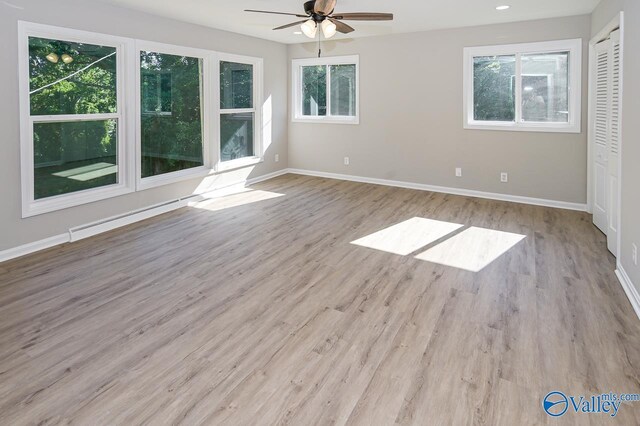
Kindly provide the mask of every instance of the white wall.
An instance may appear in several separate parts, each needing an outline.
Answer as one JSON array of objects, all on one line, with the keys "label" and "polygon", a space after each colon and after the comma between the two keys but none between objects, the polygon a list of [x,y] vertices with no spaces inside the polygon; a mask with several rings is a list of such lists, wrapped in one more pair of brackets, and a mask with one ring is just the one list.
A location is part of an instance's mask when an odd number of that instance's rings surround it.
[{"label": "white wall", "polygon": [[636,0],[603,0],[592,15],[592,32],[594,36],[621,11],[624,11],[624,74],[622,132],[622,164],[621,235],[621,251],[619,255],[619,261],[638,291],[640,292],[640,268],[633,263],[631,253],[632,243],[640,247],[640,123],[640,105],[638,101],[640,97],[640,82],[637,77],[640,76],[640,2]]},{"label": "white wall", "polygon": [[[463,129],[463,47],[582,38],[584,45],[583,131],[587,120],[587,45],[590,38],[590,16],[584,16],[367,38],[323,43],[323,56],[360,54],[360,125],[340,125],[297,123],[289,123],[289,167],[319,171],[516,195],[576,203],[586,203],[587,173],[587,131],[577,134],[504,132]],[[289,59],[317,56],[317,46],[314,42],[289,46]],[[503,170],[509,173],[509,184],[501,184],[498,177]],[[455,178],[455,167],[463,167],[463,178]],[[344,156],[350,156],[351,166],[343,166]]]},{"label": "white wall", "polygon": [[[63,233],[70,228],[151,205],[192,194],[198,186],[213,188],[249,177],[256,177],[287,167],[287,50],[285,45],[172,20],[108,5],[95,1],[67,0],[7,0],[0,3],[0,38],[2,42],[3,58],[0,62],[0,79],[2,86],[0,100],[0,201],[0,251]],[[19,136],[17,20],[22,20],[103,33],[259,57],[264,58],[264,90],[265,100],[271,97],[273,109],[272,142],[265,157],[265,162],[256,166],[218,175],[204,182],[200,179],[187,181],[25,219],[21,219]],[[280,153],[280,163],[273,162],[275,153]]]}]

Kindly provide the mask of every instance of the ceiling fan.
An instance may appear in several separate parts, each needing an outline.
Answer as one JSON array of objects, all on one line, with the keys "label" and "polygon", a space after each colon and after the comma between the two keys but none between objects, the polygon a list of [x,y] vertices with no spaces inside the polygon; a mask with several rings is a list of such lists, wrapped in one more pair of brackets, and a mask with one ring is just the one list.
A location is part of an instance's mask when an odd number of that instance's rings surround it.
[{"label": "ceiling fan", "polygon": [[344,20],[373,21],[386,21],[393,20],[393,14],[389,13],[333,13],[338,0],[313,0],[304,2],[304,14],[300,14],[279,12],[256,10],[249,9],[244,11],[250,12],[274,14],[294,16],[306,19],[274,28],[274,30],[278,30],[300,25],[302,32],[308,37],[314,39],[318,31],[318,27],[320,27],[325,38],[331,38],[338,32],[347,34],[356,30],[342,21]]}]

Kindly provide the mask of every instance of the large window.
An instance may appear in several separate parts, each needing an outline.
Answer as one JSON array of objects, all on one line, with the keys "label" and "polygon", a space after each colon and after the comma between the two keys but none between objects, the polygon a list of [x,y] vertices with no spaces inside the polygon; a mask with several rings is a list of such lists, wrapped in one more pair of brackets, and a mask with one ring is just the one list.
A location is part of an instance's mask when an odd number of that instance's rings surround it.
[{"label": "large window", "polygon": [[358,56],[319,58],[296,60],[292,62],[293,98],[294,105],[293,112],[293,121],[302,122],[322,122],[355,124],[359,123],[358,104],[359,89],[358,84]]},{"label": "large window", "polygon": [[564,132],[580,132],[581,104],[581,40],[562,41],[500,46],[466,48],[464,52],[465,62],[464,70],[465,128],[477,129]]},{"label": "large window", "polygon": [[22,149],[23,210],[27,216],[101,199],[130,191],[123,142],[126,124],[123,111],[122,56],[126,41],[115,37],[101,36],[68,30],[52,32],[43,27],[38,31],[28,31],[22,27],[23,56],[20,65],[22,78],[21,101],[23,138],[29,142]]},{"label": "large window", "polygon": [[140,109],[139,120],[140,156],[139,161],[141,181],[138,186],[147,187],[154,186],[179,177],[189,177],[207,170],[206,166],[209,162],[204,153],[207,139],[204,117],[207,99],[204,78],[205,74],[206,52],[197,50],[150,43],[139,43],[139,101]]},{"label": "large window", "polygon": [[267,144],[271,141],[271,103],[262,101],[263,59],[221,53],[213,51],[113,36],[25,22],[19,22],[19,72],[20,78],[22,206],[23,218],[188,179],[201,178],[220,171],[253,165],[263,160],[263,133]]},{"label": "large window", "polygon": [[256,102],[259,97],[260,86],[256,84],[261,78],[261,60],[233,55],[221,55],[219,62],[219,78],[220,110],[219,123],[220,145],[219,154],[220,168],[232,167],[236,164],[243,164],[249,161],[258,161],[260,157],[260,129],[256,127],[260,120],[260,109]]}]

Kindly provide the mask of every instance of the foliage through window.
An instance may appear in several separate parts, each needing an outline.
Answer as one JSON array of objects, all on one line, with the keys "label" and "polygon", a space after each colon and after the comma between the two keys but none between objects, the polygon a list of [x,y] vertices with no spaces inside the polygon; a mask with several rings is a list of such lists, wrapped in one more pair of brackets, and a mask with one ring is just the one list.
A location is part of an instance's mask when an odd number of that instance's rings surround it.
[{"label": "foliage through window", "polygon": [[220,90],[220,105],[221,109],[232,109],[253,108],[253,65],[223,61],[220,61],[220,79],[221,83]]},{"label": "foliage through window", "polygon": [[358,114],[358,56],[350,57],[318,58],[298,60],[294,60],[292,72],[293,77],[294,107],[294,121],[353,123],[358,123],[359,119]]},{"label": "foliage through window", "polygon": [[20,21],[19,23],[20,143],[22,215],[28,217],[97,201],[183,180],[206,176],[215,171],[247,166],[262,160],[264,132],[267,145],[271,142],[272,104],[270,99],[263,103],[263,59],[147,41]]},{"label": "foliage through window", "polygon": [[474,120],[483,121],[515,121],[515,90],[513,77],[515,76],[515,56],[474,57]]},{"label": "foliage through window", "polygon": [[141,117],[141,177],[144,178],[204,166],[203,151],[202,86],[203,68],[202,59],[198,58],[147,51],[141,51],[140,56],[140,90],[142,110]]},{"label": "foliage through window", "polygon": [[115,47],[35,37],[29,37],[29,109],[32,120],[33,148],[33,196],[36,200],[116,184],[118,180],[118,154],[117,149],[119,118],[118,114],[117,67],[117,52]]},{"label": "foliage through window", "polygon": [[327,116],[327,70],[326,66],[316,66],[306,66],[302,67],[302,115],[307,116]]},{"label": "foliage through window", "polygon": [[329,67],[330,73],[331,97],[331,116],[355,116],[356,112],[356,66],[353,64],[344,64],[342,65],[332,65]]},{"label": "foliage through window", "polygon": [[254,78],[255,66],[252,64],[227,61],[220,61],[220,161],[223,162],[255,156],[255,134],[254,130],[256,114],[254,102]]},{"label": "foliage through window", "polygon": [[581,40],[569,40],[567,41],[538,43],[517,45],[470,48],[465,49],[465,107],[467,111],[465,126],[469,128],[481,128],[519,130],[580,132],[581,54]]}]

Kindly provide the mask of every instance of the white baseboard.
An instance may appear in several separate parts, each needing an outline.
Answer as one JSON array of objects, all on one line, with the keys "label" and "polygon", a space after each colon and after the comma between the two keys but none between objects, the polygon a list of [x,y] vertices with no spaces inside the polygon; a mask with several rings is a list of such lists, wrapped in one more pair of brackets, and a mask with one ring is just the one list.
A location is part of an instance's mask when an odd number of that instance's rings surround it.
[{"label": "white baseboard", "polygon": [[624,269],[621,264],[618,263],[617,268],[615,272],[635,312],[640,320],[640,295],[629,277]]},{"label": "white baseboard", "polygon": [[224,190],[229,190],[235,187],[241,188],[247,186],[283,175],[289,172],[287,168],[275,172],[249,179],[236,182],[202,194],[196,194],[173,200],[100,220],[69,229],[67,233],[62,234],[12,248],[0,251],[0,262],[6,261],[59,245],[80,240],[122,227],[162,214],[184,207],[206,198],[214,198],[225,194]]},{"label": "white baseboard", "polygon": [[306,170],[290,168],[288,173],[334,179],[396,187],[419,190],[442,193],[480,198],[511,202],[541,206],[580,211],[587,211],[586,204],[575,203],[519,196],[485,192],[473,190],[438,186],[400,181],[363,177],[351,175],[339,174]]},{"label": "white baseboard", "polygon": [[247,179],[245,185],[248,186],[277,177],[290,173],[289,169],[284,169],[264,175],[258,177]]},{"label": "white baseboard", "polygon": [[[452,188],[407,182],[323,172],[289,168],[224,186],[203,194],[198,194],[141,209],[80,226],[72,228],[66,233],[16,247],[0,251],[0,262],[19,257],[58,245],[86,238],[184,207],[205,198],[213,198],[236,186],[240,187],[248,186],[280,176],[288,173],[388,186],[467,196],[535,205],[581,211],[586,211],[586,204],[581,204],[485,192],[456,188]],[[633,308],[640,307],[639,303]],[[640,313],[640,308],[635,311]]]},{"label": "white baseboard", "polygon": [[70,238],[68,233],[58,235],[54,236],[30,243],[25,244],[17,247],[0,251],[0,262],[2,262],[46,249],[69,242]]}]

